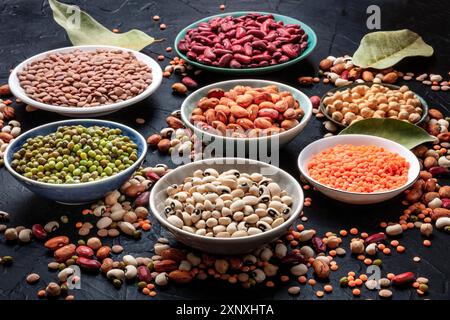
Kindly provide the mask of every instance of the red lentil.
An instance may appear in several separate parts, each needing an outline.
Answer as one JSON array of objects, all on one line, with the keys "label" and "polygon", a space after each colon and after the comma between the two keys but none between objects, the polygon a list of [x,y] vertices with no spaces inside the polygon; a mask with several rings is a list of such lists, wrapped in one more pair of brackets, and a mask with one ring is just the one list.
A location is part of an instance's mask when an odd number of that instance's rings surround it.
[{"label": "red lentil", "polygon": [[407,176],[409,167],[409,163],[402,157],[395,153],[390,152],[378,146],[367,146],[337,145],[321,152],[313,157],[308,164],[308,172],[313,180],[323,184],[341,190],[366,193],[391,190],[403,186],[407,181]]}]

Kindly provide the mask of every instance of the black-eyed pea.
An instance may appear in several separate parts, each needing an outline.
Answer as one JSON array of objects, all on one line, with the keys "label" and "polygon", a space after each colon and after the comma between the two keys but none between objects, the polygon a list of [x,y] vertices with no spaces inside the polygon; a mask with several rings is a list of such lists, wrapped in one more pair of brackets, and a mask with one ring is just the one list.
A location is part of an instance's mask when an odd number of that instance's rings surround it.
[{"label": "black-eyed pea", "polygon": [[242,198],[246,195],[245,194],[244,190],[237,188],[239,189],[235,189],[231,191],[231,194],[233,198]]},{"label": "black-eyed pea", "polygon": [[211,228],[217,225],[218,223],[217,219],[210,217],[212,218],[207,219],[206,222],[206,226],[210,228]]},{"label": "black-eyed pea", "polygon": [[193,227],[187,226],[183,226],[182,229],[183,230],[190,233],[195,233],[196,231]]},{"label": "black-eyed pea", "polygon": [[[240,216],[239,212],[233,213],[230,208],[226,207],[223,207],[221,211],[222,216],[224,217],[233,216],[233,219],[236,220],[234,217],[235,214],[237,218],[238,217]],[[243,214],[241,211],[242,216],[243,218]]]},{"label": "black-eyed pea", "polygon": [[245,231],[249,230],[248,229],[248,225],[246,221],[241,221],[237,226],[237,230],[240,231],[244,230]]},{"label": "black-eyed pea", "polygon": [[202,211],[201,215],[203,220],[207,221],[208,219],[212,218],[212,212],[210,211]]},{"label": "black-eyed pea", "polygon": [[231,222],[231,223],[227,225],[226,230],[228,233],[232,235],[233,233],[237,231],[237,226],[236,222]]},{"label": "black-eyed pea", "polygon": [[256,227],[259,229],[264,232],[272,229],[271,225],[268,223],[264,221],[260,220],[256,222]]},{"label": "black-eyed pea", "polygon": [[218,177],[219,175],[219,174],[216,169],[211,168],[206,169],[203,173],[205,176],[209,176]]},{"label": "black-eyed pea", "polygon": [[223,201],[231,201],[233,198],[234,197],[230,194],[223,194],[219,196]]},{"label": "black-eyed pea", "polygon": [[217,238],[230,238],[231,236],[231,234],[225,231],[223,232],[218,232],[216,235]]},{"label": "black-eyed pea", "polygon": [[284,223],[284,219],[282,218],[278,218],[274,220],[271,226],[273,228],[275,228],[279,226]]},{"label": "black-eyed pea", "polygon": [[231,235],[232,238],[243,237],[248,236],[248,234],[246,230],[239,230],[235,232]]},{"label": "black-eyed pea", "polygon": [[167,217],[168,222],[175,226],[176,227],[181,229],[183,226],[183,220],[178,217],[175,215],[169,215],[171,216]]},{"label": "black-eyed pea", "polygon": [[255,227],[250,227],[247,232],[249,236],[258,234],[264,232],[260,229]]},{"label": "black-eyed pea", "polygon": [[206,228],[206,221],[204,220],[200,220],[195,223],[195,228],[199,229],[203,229]]},{"label": "black-eyed pea", "polygon": [[232,222],[231,218],[227,217],[222,217],[218,218],[218,221],[220,225],[227,226]]},{"label": "black-eyed pea", "polygon": [[259,190],[258,186],[254,185],[252,185],[249,189],[248,193],[253,196],[259,196]]},{"label": "black-eyed pea", "polygon": [[250,224],[256,224],[259,220],[259,216],[255,214],[252,214],[244,218],[245,221]]},{"label": "black-eyed pea", "polygon": [[217,219],[219,219],[221,216],[222,218],[222,216],[221,212],[217,210],[213,210],[211,214],[211,217]]},{"label": "black-eyed pea", "polygon": [[237,200],[239,201],[234,201],[230,206],[231,211],[234,212],[241,211],[243,208],[244,210],[245,204],[243,200]]},{"label": "black-eyed pea", "polygon": [[274,182],[272,182],[267,185],[269,186],[267,186],[270,192],[271,197],[278,196],[281,194],[281,190],[280,186],[276,183]]},{"label": "black-eyed pea", "polygon": [[255,182],[258,183],[263,179],[263,175],[262,175],[259,173],[253,173],[250,175],[250,179]]},{"label": "black-eyed pea", "polygon": [[247,205],[253,206],[257,204],[258,204],[258,197],[251,195],[249,196],[244,196],[242,199],[242,200],[246,206]]},{"label": "black-eyed pea", "polygon": [[226,186],[233,190],[237,188],[238,184],[237,180],[232,178],[222,177],[224,178],[219,178],[218,181],[220,181],[222,185]]},{"label": "black-eyed pea", "polygon": [[274,208],[268,208],[267,211],[267,215],[274,219],[280,218],[282,216],[281,212],[280,212]]},{"label": "black-eyed pea", "polygon": [[219,232],[224,232],[226,231],[226,227],[223,225],[217,225],[212,228],[214,234],[221,233]]},{"label": "black-eyed pea", "polygon": [[193,222],[192,219],[191,215],[188,213],[184,211],[181,215],[183,216],[181,217],[183,221],[184,225],[189,226],[191,226]]},{"label": "black-eyed pea", "polygon": [[267,210],[262,208],[259,208],[255,209],[255,214],[259,215],[257,216],[261,218],[267,216]]},{"label": "black-eyed pea", "polygon": [[268,216],[265,216],[261,218],[260,221],[263,221],[269,224],[269,225],[273,225],[272,224],[274,220],[274,219]]},{"label": "black-eyed pea", "polygon": [[268,206],[270,208],[272,208],[279,212],[283,212],[281,211],[285,208],[284,207],[283,203],[279,201],[274,201],[272,198],[272,202],[271,200]]},{"label": "black-eyed pea", "polygon": [[206,229],[202,228],[204,229],[197,229],[195,232],[195,234],[203,236],[206,236],[207,232],[206,233]]}]

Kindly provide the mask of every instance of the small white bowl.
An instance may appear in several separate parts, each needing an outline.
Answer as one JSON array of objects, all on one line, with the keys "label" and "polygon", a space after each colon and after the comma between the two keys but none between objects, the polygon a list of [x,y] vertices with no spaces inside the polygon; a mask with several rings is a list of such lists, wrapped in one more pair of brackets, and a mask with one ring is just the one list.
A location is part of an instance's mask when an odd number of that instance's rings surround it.
[{"label": "small white bowl", "polygon": [[[278,145],[280,148],[287,144],[297,136],[304,129],[311,117],[312,113],[312,105],[309,97],[300,91],[292,87],[282,83],[264,80],[252,79],[241,79],[237,80],[232,80],[215,83],[201,88],[189,95],[183,102],[181,108],[181,117],[186,126],[195,132],[198,137],[202,137],[202,140],[207,143],[216,140],[221,141],[228,146],[240,144],[248,144],[250,142],[258,144],[264,141],[272,142],[278,140]],[[227,91],[238,85],[257,87],[262,87],[271,85],[275,85],[282,91],[289,91],[299,103],[301,109],[305,112],[298,125],[284,132],[278,134],[265,137],[251,138],[236,138],[223,136],[204,131],[191,124],[190,119],[193,109],[197,107],[197,102],[203,97],[207,96],[207,94],[211,89],[218,88]]]},{"label": "small white bowl", "polygon": [[[115,112],[123,108],[134,104],[150,96],[160,85],[162,81],[162,70],[158,63],[149,56],[133,50],[112,46],[84,45],[86,46],[75,46],[56,49],[38,54],[24,61],[17,66],[10,75],[9,80],[9,85],[14,96],[20,99],[24,102],[37,108],[53,112],[70,117],[94,117],[101,116]],[[98,49],[119,50],[127,51],[133,53],[138,60],[148,65],[152,71],[152,83],[140,94],[125,101],[93,107],[67,107],[59,106],[38,102],[28,96],[20,85],[17,74],[24,69],[27,65],[48,55],[54,53],[66,53],[77,49],[84,51],[94,51]]]},{"label": "small white bowl", "polygon": [[[247,253],[272,241],[282,236],[300,214],[303,208],[304,197],[302,189],[297,180],[287,173],[279,168],[269,164],[259,161],[241,158],[214,158],[194,162],[178,167],[161,178],[154,186],[150,195],[150,210],[161,225],[174,235],[176,239],[186,245],[200,250],[206,252],[217,254],[236,254]],[[190,176],[198,169],[204,170],[210,167],[215,169],[220,173],[232,169],[236,169],[242,172],[250,173],[257,172],[261,173],[277,182],[282,189],[286,190],[293,199],[293,204],[291,210],[291,216],[281,225],[269,231],[255,235],[239,238],[219,238],[202,236],[185,231],[174,226],[167,221],[164,211],[164,203],[167,198],[166,190],[169,185],[182,183],[185,177]]]},{"label": "small white bowl", "polygon": [[[403,146],[393,141],[376,136],[353,134],[341,135],[324,138],[316,141],[310,144],[303,149],[298,158],[298,166],[301,173],[315,188],[327,196],[339,201],[352,204],[370,204],[382,202],[390,199],[398,195],[411,186],[418,178],[420,171],[420,165],[416,156],[409,150]],[[344,191],[333,188],[320,183],[311,178],[308,172],[307,166],[311,158],[324,150],[334,146],[343,144],[358,145],[373,145],[382,147],[391,152],[394,152],[405,158],[410,165],[407,182],[401,187],[387,191],[367,193],[363,193]]]}]

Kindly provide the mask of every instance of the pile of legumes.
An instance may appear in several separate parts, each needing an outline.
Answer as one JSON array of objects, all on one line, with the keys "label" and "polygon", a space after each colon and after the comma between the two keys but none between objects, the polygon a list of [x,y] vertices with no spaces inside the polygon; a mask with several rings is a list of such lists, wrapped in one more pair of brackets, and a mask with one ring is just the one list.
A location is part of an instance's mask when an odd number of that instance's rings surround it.
[{"label": "pile of legumes", "polygon": [[245,86],[236,86],[229,91],[225,91],[219,88],[211,90],[206,97],[201,98],[198,102],[196,107],[192,112],[190,121],[195,125],[203,130],[210,132],[215,132],[220,135],[226,135],[230,133],[232,137],[257,137],[261,135],[269,135],[283,132],[292,128],[299,124],[299,120],[304,114],[298,102],[289,91],[280,91],[277,86],[272,85],[264,87],[256,88]]},{"label": "pile of legumes", "polygon": [[121,129],[96,126],[87,127],[79,126],[63,126],[58,128],[56,132],[43,136],[38,136],[28,139],[14,155],[11,164],[12,168],[17,172],[28,178],[46,183],[63,184],[90,182],[114,175],[126,169],[138,159],[138,146],[127,136],[123,135]]},{"label": "pile of legumes", "polygon": [[39,102],[66,107],[92,107],[125,101],[143,92],[152,82],[152,71],[145,63],[138,61],[134,54],[127,51],[98,49],[94,51],[86,51],[76,50],[66,53],[54,53],[31,63],[18,73],[18,78],[21,86],[29,97]]},{"label": "pile of legumes", "polygon": [[168,222],[180,229],[200,235],[210,237],[231,238],[249,236],[261,233],[275,228],[285,222],[289,217],[291,213],[292,198],[276,182],[258,173],[243,173],[236,170],[231,170],[221,173],[212,168],[194,171],[193,176],[186,177],[181,185],[172,185],[167,188],[168,197],[165,201],[165,212]]},{"label": "pile of legumes", "polygon": [[336,121],[345,125],[349,125],[356,121],[366,118],[393,118],[408,121],[412,123],[416,123],[422,118],[423,110],[421,102],[414,93],[407,86],[403,86],[398,89],[391,89],[385,86],[378,84],[370,86],[362,84],[340,91],[335,91],[323,100],[323,103],[326,108],[325,112]]},{"label": "pile of legumes", "polygon": [[244,16],[238,17],[227,16],[214,18],[207,22],[200,23],[196,28],[190,29],[182,40],[178,44],[178,48],[181,52],[186,54],[187,58],[203,64],[219,67],[234,68],[255,68],[284,63],[299,56],[307,46],[308,36],[300,26],[295,24],[285,24],[281,21],[276,21],[271,14],[266,15],[251,13]]},{"label": "pile of legumes", "polygon": [[385,191],[395,189],[402,186],[407,182],[408,176],[409,164],[404,158],[397,154],[388,151],[378,146],[368,146],[338,145],[327,149],[317,154],[308,162],[308,172],[311,177],[318,182],[337,189],[353,192],[360,192],[367,193]]}]

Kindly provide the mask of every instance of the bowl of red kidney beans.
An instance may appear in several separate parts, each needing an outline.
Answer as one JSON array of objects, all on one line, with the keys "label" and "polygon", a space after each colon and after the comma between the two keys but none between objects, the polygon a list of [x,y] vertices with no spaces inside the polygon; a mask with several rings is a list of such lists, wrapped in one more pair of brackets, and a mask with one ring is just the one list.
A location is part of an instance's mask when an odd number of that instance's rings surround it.
[{"label": "bowl of red kidney beans", "polygon": [[317,37],[313,30],[306,24],[290,17],[271,13],[257,12],[232,12],[208,17],[195,22],[184,29],[177,36],[175,42],[175,48],[178,55],[189,63],[199,68],[215,72],[239,74],[252,74],[276,71],[296,63],[303,59],[312,52],[317,43]]}]

